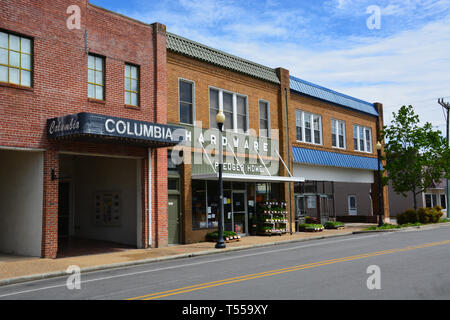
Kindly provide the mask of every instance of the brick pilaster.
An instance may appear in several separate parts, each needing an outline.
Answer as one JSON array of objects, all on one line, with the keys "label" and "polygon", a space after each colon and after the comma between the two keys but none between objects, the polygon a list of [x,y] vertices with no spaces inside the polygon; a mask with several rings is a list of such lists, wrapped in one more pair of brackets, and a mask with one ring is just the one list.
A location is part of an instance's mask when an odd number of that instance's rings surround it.
[{"label": "brick pilaster", "polygon": [[51,180],[51,170],[54,169],[57,177],[59,174],[59,166],[58,153],[53,150],[46,150],[44,153],[44,188],[43,217],[42,240],[42,257],[47,258],[56,258],[58,247],[58,180]]}]

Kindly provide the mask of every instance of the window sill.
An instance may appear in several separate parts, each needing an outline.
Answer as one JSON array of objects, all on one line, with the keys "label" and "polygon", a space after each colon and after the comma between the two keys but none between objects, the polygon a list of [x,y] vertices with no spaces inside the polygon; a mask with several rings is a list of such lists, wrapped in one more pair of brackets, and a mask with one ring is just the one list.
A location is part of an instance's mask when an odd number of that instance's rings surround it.
[{"label": "window sill", "polygon": [[128,109],[139,110],[141,110],[140,106],[131,105],[125,104],[124,107]]},{"label": "window sill", "polygon": [[301,143],[309,145],[318,146],[324,147],[323,146],[322,142],[321,144],[317,144],[312,142],[307,142],[299,140],[296,140],[297,143]]},{"label": "window sill", "polygon": [[34,88],[32,87],[28,87],[20,85],[4,82],[0,82],[0,86],[5,87],[13,88],[22,90],[34,92]]},{"label": "window sill", "polygon": [[366,151],[354,150],[352,151],[364,154],[373,155],[374,154],[371,150],[370,152]]},{"label": "window sill", "polygon": [[101,104],[105,105],[106,103],[106,101],[105,100],[101,100],[92,98],[88,98],[88,102]]}]

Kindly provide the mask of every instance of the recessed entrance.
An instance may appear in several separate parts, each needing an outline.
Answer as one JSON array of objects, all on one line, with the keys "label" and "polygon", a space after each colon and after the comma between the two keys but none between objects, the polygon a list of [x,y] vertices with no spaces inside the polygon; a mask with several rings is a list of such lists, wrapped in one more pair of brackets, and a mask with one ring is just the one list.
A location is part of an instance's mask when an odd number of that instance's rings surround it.
[{"label": "recessed entrance", "polygon": [[137,159],[79,155],[60,154],[58,217],[58,257],[92,253],[113,251],[126,248],[138,248],[141,244],[139,240],[141,236],[140,224],[142,203],[141,190],[141,160]]}]

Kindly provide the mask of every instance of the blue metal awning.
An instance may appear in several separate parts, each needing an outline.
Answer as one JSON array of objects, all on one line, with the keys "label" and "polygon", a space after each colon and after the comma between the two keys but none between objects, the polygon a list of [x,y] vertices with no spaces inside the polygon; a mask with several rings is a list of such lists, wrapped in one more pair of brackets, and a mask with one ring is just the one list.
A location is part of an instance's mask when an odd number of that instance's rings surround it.
[{"label": "blue metal awning", "polygon": [[298,147],[294,147],[292,148],[294,162],[299,163],[309,164],[323,166],[329,166],[347,168],[361,169],[370,170],[378,170],[378,159],[370,157],[360,156],[351,155],[339,153],[311,149]]},{"label": "blue metal awning", "polygon": [[303,94],[319,99],[336,104],[343,107],[348,108],[374,116],[378,116],[378,113],[373,104],[366,101],[349,96],[324,87],[318,85],[295,77],[290,76],[290,89],[295,92]]}]

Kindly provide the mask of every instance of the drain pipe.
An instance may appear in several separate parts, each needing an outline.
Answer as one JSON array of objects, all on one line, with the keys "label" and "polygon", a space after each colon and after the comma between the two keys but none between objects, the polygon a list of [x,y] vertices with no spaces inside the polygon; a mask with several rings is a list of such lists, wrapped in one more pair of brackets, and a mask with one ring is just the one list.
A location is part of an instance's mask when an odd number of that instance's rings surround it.
[{"label": "drain pipe", "polygon": [[148,246],[151,247],[152,245],[152,208],[151,187],[152,183],[151,174],[152,170],[151,169],[151,148],[148,148],[148,196],[147,194],[148,200],[148,205],[147,209],[148,217]]}]

